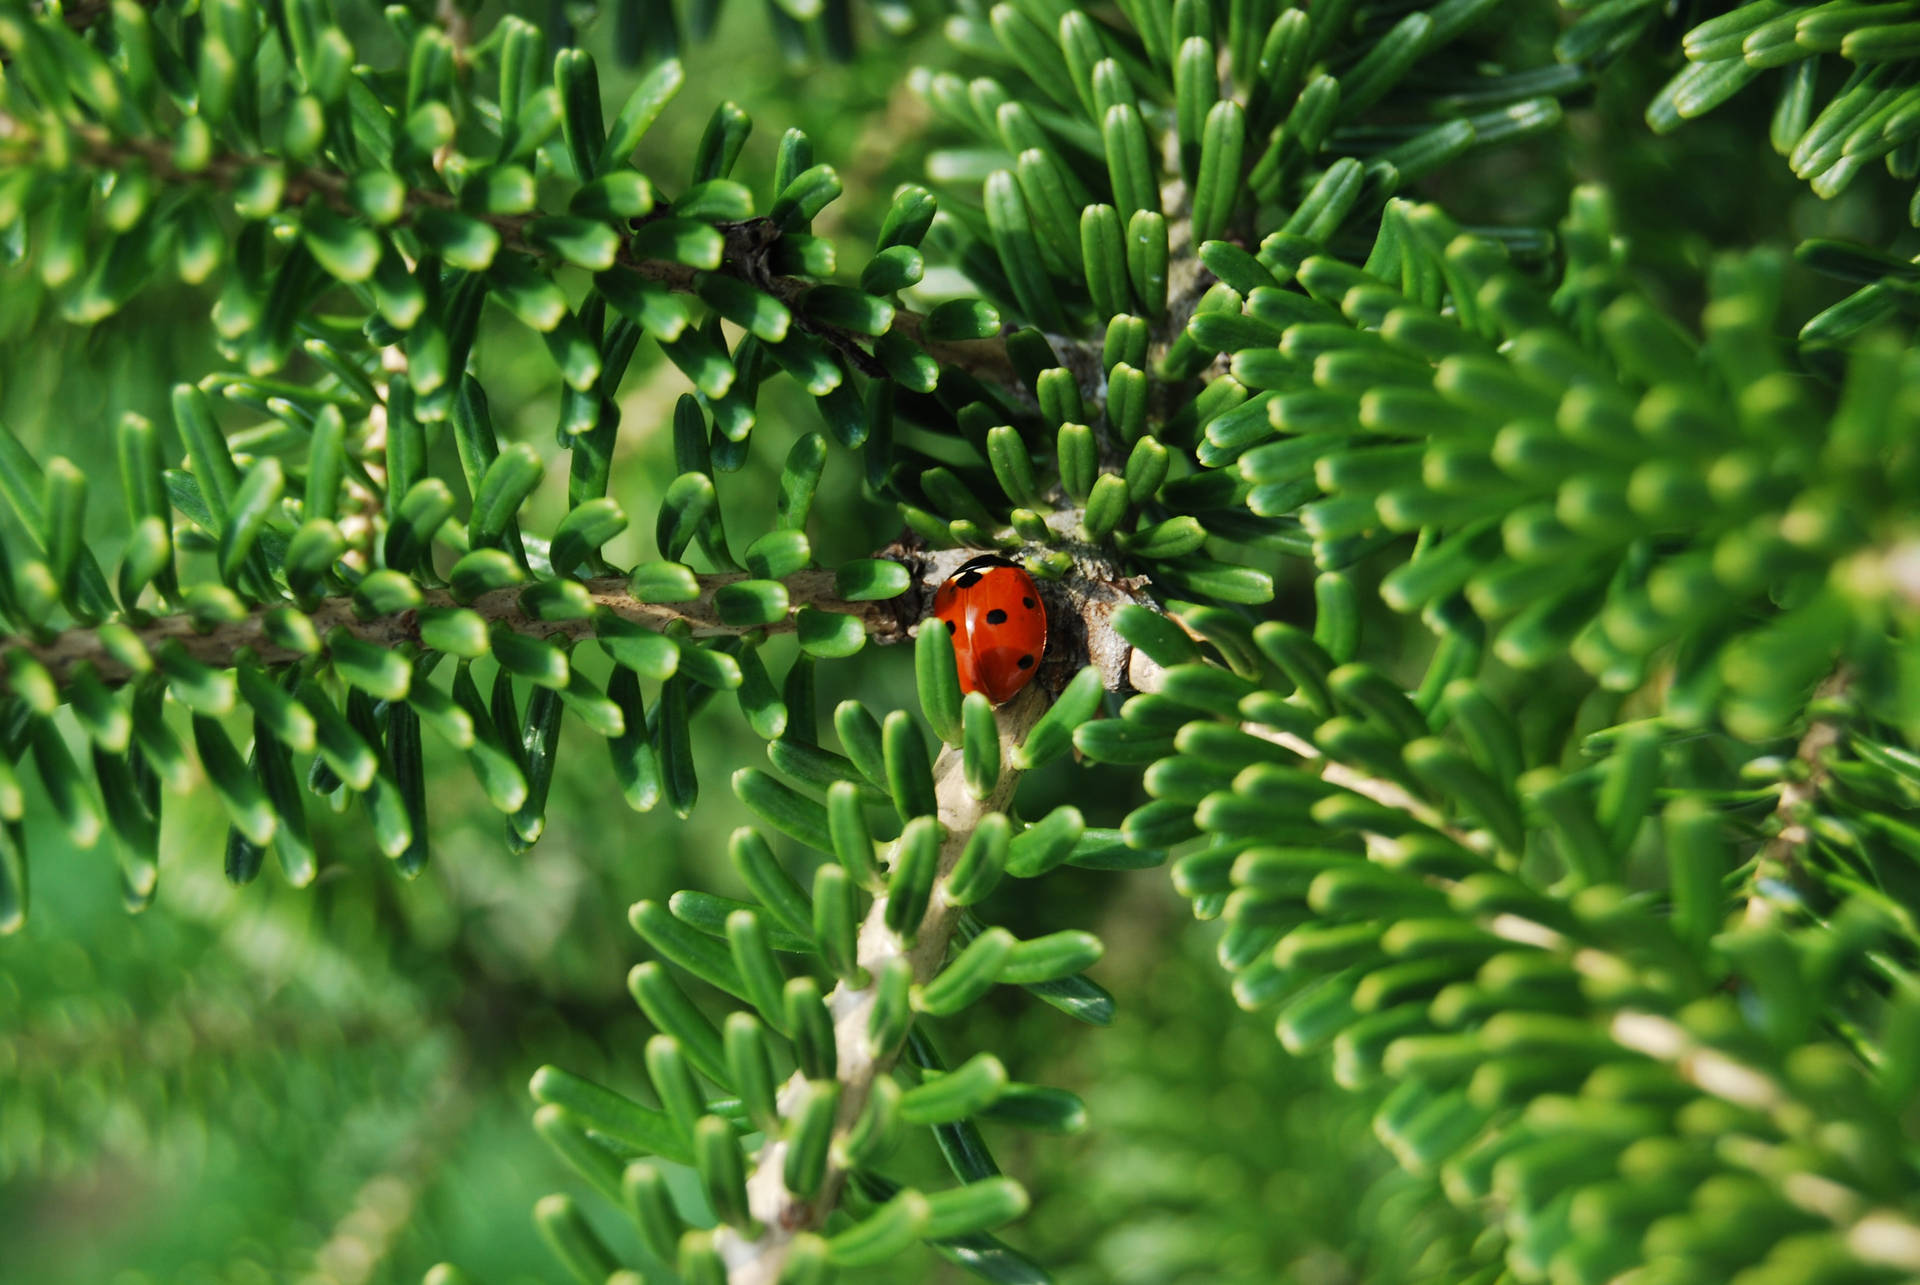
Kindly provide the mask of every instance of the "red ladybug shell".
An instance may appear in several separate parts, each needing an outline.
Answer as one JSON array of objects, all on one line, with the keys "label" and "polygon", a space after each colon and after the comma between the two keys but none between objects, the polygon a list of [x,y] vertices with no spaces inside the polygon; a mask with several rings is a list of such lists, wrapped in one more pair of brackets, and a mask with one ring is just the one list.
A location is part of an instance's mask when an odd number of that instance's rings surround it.
[{"label": "red ladybug shell", "polygon": [[1032,577],[1016,563],[996,555],[984,555],[967,561],[935,591],[933,613],[951,631],[962,693],[983,692],[995,705],[1008,701],[1032,679],[1044,654],[1047,636],[1047,616]]}]

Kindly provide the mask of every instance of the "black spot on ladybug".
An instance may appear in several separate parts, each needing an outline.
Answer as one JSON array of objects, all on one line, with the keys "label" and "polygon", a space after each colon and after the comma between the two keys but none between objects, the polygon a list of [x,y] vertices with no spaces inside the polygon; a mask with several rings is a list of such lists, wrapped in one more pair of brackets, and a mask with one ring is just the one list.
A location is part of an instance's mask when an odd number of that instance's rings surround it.
[{"label": "black spot on ladybug", "polygon": [[982,576],[980,572],[968,570],[960,574],[956,581],[957,586],[962,589],[970,588],[981,580]]},{"label": "black spot on ladybug", "polygon": [[1001,625],[1007,621],[1007,614],[1003,609],[995,608],[988,612],[986,620],[989,625]]},{"label": "black spot on ladybug", "polygon": [[958,625],[956,621],[950,620],[946,622],[950,634],[956,634],[958,629]]},{"label": "black spot on ladybug", "polygon": [[1037,605],[1036,600],[1030,596],[1026,596],[1022,598],[1023,607],[1029,610],[1034,609]]},{"label": "black spot on ladybug", "polygon": [[1023,670],[1032,668],[1035,662],[1034,655],[1028,654],[1020,657],[1018,663],[1018,667]]}]

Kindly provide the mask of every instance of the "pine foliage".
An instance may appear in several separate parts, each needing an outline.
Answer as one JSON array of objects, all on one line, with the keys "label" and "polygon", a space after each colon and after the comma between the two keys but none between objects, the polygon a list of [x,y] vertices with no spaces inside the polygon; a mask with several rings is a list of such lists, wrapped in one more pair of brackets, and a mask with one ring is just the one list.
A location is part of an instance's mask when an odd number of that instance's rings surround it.
[{"label": "pine foliage", "polygon": [[[742,168],[748,116],[720,103],[688,165],[639,164],[650,127],[685,86],[674,27],[616,3],[607,40],[633,88],[615,102],[567,24],[355,0],[115,1],[0,10],[0,255],[71,324],[92,326],[175,281],[207,286],[223,369],[177,385],[168,424],[125,416],[111,478],[0,428],[0,926],[29,914],[28,802],[44,798],[68,847],[112,849],[130,908],[155,896],[168,798],[204,782],[225,812],[227,878],[254,880],[270,850],[295,886],[320,873],[306,795],[360,809],[401,876],[420,872],[435,838],[423,732],[463,755],[515,852],[542,836],[563,718],[605,745],[607,780],[636,811],[696,805],[692,715],[724,696],[767,748],[728,783],[752,818],[725,846],[739,900],[696,887],[632,905],[647,1102],[553,1065],[533,1077],[534,1129],[633,1230],[617,1250],[567,1195],[534,1211],[560,1269],[582,1282],[800,1283],[887,1264],[920,1242],[984,1280],[1048,1279],[998,1232],[1031,1202],[988,1150],[982,1120],[1065,1134],[1090,1126],[1075,1094],[1010,1077],[1001,1047],[947,1051],[938,1025],[1007,987],[1093,1026],[1125,1002],[1088,977],[1102,941],[1063,925],[1023,938],[992,920],[1007,881],[1170,864],[1243,1008],[1268,1013],[1289,1054],[1327,1050],[1339,1084],[1381,1093],[1373,1128],[1397,1162],[1485,1228],[1454,1280],[1887,1282],[1920,1276],[1913,1097],[1920,1077],[1919,890],[1920,668],[1913,650],[1920,366],[1905,329],[1914,267],[1889,250],[1812,240],[1797,257],[1861,288],[1810,320],[1791,314],[1787,254],[1747,247],[1711,262],[1697,321],[1646,287],[1607,189],[1579,186],[1557,226],[1467,226],[1431,197],[1488,150],[1561,131],[1565,101],[1634,60],[1686,62],[1646,114],[1664,132],[1784,68],[1771,142],[1823,198],[1875,161],[1909,181],[1920,162],[1905,6],[1745,4],[1681,33],[1643,0],[1594,6],[1547,39],[1495,2],[960,2],[940,20],[941,57],[907,77],[950,145],[887,201],[858,264],[821,228],[844,184],[803,132],[784,133],[768,174]],[[1041,581],[1055,636],[1037,682],[1002,708],[960,691],[948,632],[918,627],[933,585],[982,548],[1018,557]],[[550,445],[500,431],[477,338],[489,303],[548,354],[557,391]],[[656,427],[673,443],[649,561],[620,566],[606,552],[631,521],[610,493],[623,442]],[[1023,815],[1020,779],[1071,757],[1138,770],[1146,800],[1107,827],[1094,797]],[[918,709],[817,701],[817,669],[911,636]],[[843,515],[814,503],[836,458],[905,523],[894,544],[823,563]],[[775,398],[814,416],[742,523],[721,507]],[[620,383],[644,341],[691,387],[659,426],[624,418]],[[787,49],[850,53],[854,10],[781,1],[766,12]],[[931,1136],[954,1180],[906,1186],[889,1163],[909,1133]],[[1307,570],[1313,609],[1275,601],[1275,578]],[[534,518],[548,472],[566,478],[560,516]],[[877,41],[914,24],[895,6],[874,8]],[[769,639],[792,634],[798,658],[771,673]]]}]

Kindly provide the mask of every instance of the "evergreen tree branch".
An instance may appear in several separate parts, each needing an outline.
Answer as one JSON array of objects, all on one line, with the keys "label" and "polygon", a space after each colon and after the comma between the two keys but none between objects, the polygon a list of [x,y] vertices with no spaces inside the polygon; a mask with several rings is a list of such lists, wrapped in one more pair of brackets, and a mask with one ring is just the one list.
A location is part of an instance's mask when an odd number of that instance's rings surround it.
[{"label": "evergreen tree branch", "polygon": [[[784,233],[772,218],[759,217],[715,224],[725,240],[720,272],[750,283],[792,309],[797,324],[831,346],[865,376],[882,377],[886,371],[853,331],[807,316],[799,301],[819,283],[773,272],[768,260]],[[269,161],[232,152],[219,152],[195,172],[182,169],[174,148],[162,138],[119,137],[87,121],[66,121],[64,127],[90,167],[110,173],[138,163],[160,184],[173,189],[203,182],[229,192]],[[942,340],[925,335],[926,315],[897,308],[891,328],[913,342],[943,367],[954,367],[1025,402],[1032,394],[1011,360],[1004,339]],[[537,259],[548,255],[528,238],[527,226],[546,213],[496,214],[465,209],[454,193],[409,185],[399,220],[407,223],[426,210],[456,212],[486,224],[498,235],[502,249]],[[319,165],[287,169],[280,198],[283,205],[294,208],[315,200],[345,219],[363,219],[345,175]],[[31,167],[47,163],[57,146],[15,115],[0,110],[0,167]],[[701,271],[684,263],[638,257],[623,237],[616,265],[679,294],[694,294]],[[1098,366],[1099,346],[1055,338],[1055,344],[1087,350],[1083,365]],[[648,217],[665,216],[664,207]]]},{"label": "evergreen tree branch", "polygon": [[[1435,807],[1421,800],[1397,783],[1368,773],[1330,757],[1309,740],[1256,721],[1241,722],[1239,730],[1283,748],[1301,757],[1302,770],[1317,774],[1322,780],[1406,815],[1471,851],[1488,851],[1492,838],[1482,832],[1465,828],[1448,821]],[[1129,658],[1128,677],[1135,692],[1154,694],[1163,692],[1167,671],[1137,650]]]},{"label": "evergreen tree branch", "polygon": [[[834,1023],[840,1087],[835,1138],[843,1138],[861,1114],[877,1080],[889,1073],[899,1056],[900,1047],[876,1048],[868,1028],[879,993],[878,978],[893,960],[906,959],[915,987],[928,983],[943,966],[963,908],[948,898],[949,880],[973,832],[990,813],[1008,811],[1021,774],[1011,766],[1012,753],[1048,706],[1037,689],[1029,686],[1021,697],[996,712],[1002,768],[995,786],[982,798],[968,789],[961,750],[945,747],[932,767],[942,838],[929,906],[909,944],[887,926],[887,894],[876,896],[859,930],[857,959],[868,980],[866,985],[837,984],[825,1001]],[[716,1234],[716,1246],[727,1266],[729,1285],[776,1285],[798,1234],[820,1228],[835,1209],[850,1171],[837,1146],[829,1155],[827,1177],[811,1201],[789,1191],[784,1175],[788,1141],[772,1140],[759,1153],[746,1183],[750,1209],[763,1231],[751,1240],[724,1225]],[[792,1116],[808,1092],[804,1074],[795,1072],[777,1099],[782,1118]]]},{"label": "evergreen tree branch", "polygon": [[1313,743],[1284,731],[1251,722],[1242,725],[1242,730],[1290,750],[1306,761],[1307,770],[1314,771],[1327,782],[1408,816],[1470,850],[1485,851],[1490,845],[1489,836],[1450,823],[1432,806],[1420,800],[1399,784],[1354,768],[1325,755]]},{"label": "evergreen tree branch", "polygon": [[[870,639],[889,643],[905,636],[898,616],[889,601],[851,602],[836,596],[834,571],[803,571],[785,579],[791,610],[773,625],[727,624],[715,606],[714,596],[723,586],[750,578],[743,573],[700,574],[698,598],[682,603],[649,603],[633,595],[626,576],[601,576],[582,582],[596,612],[583,618],[548,620],[528,610],[521,586],[492,590],[461,603],[446,590],[424,590],[418,607],[368,616],[347,596],[329,597],[302,613],[322,642],[338,629],[377,648],[390,649],[421,644],[421,613],[464,609],[475,613],[489,625],[555,642],[575,643],[593,638],[598,611],[657,631],[682,623],[694,637],[739,636],[750,632],[783,633],[795,630],[797,612],[802,606],[856,617]],[[146,654],[166,644],[178,645],[190,659],[221,670],[249,651],[257,663],[275,665],[297,662],[309,654],[286,643],[285,612],[299,610],[285,602],[257,605],[241,619],[207,628],[187,614],[152,617],[110,637],[97,626],[76,626],[43,638],[0,639],[0,683],[10,675],[5,655],[19,652],[42,665],[57,681],[64,681],[80,665],[89,664],[103,681],[116,684],[135,676],[126,661],[128,633]]]}]

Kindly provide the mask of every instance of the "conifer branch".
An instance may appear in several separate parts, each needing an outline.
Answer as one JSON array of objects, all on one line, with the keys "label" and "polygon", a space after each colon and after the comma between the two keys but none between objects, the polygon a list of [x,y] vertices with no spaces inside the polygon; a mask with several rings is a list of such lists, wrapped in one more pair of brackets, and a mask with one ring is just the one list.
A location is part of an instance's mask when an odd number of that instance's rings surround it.
[{"label": "conifer branch", "polygon": [[[1011,766],[1010,755],[1048,706],[1038,690],[1032,687],[996,713],[1002,769],[994,786],[985,797],[976,797],[967,786],[961,750],[944,747],[932,768],[942,836],[932,891],[926,912],[909,943],[887,926],[887,894],[876,896],[859,931],[857,961],[869,981],[858,987],[841,981],[825,1000],[834,1023],[840,1090],[835,1136],[842,1139],[864,1110],[875,1083],[892,1069],[901,1049],[876,1047],[868,1028],[879,995],[878,978],[890,962],[903,957],[910,964],[914,986],[926,985],[943,966],[962,908],[947,897],[950,878],[973,832],[990,813],[1008,811],[1021,774]],[[748,1240],[727,1225],[716,1231],[716,1245],[727,1267],[729,1285],[776,1285],[797,1235],[822,1227],[835,1208],[850,1171],[837,1145],[829,1154],[827,1175],[813,1199],[805,1199],[788,1189],[784,1174],[788,1141],[771,1139],[762,1149],[746,1182],[752,1216],[763,1227],[759,1236]],[[808,1092],[804,1074],[797,1071],[780,1092],[777,1105],[783,1118],[791,1117]]]},{"label": "conifer branch", "polygon": [[[1491,846],[1486,834],[1455,825],[1397,783],[1365,773],[1324,755],[1318,747],[1298,736],[1251,720],[1240,725],[1240,730],[1284,748],[1300,757],[1304,771],[1316,773],[1325,781],[1406,815],[1471,851],[1484,852]],[[1167,671],[1137,650],[1129,659],[1128,678],[1135,692],[1160,693]]]},{"label": "conifer branch", "polygon": [[[582,582],[593,606],[627,622],[657,630],[683,624],[694,638],[793,632],[798,608],[805,607],[855,616],[870,639],[889,643],[906,635],[890,601],[850,602],[836,596],[833,571],[803,571],[785,579],[791,611],[774,624],[749,626],[726,623],[716,608],[713,595],[725,585],[750,578],[743,573],[700,574],[698,598],[682,603],[650,603],[633,596],[626,576],[601,576]],[[574,643],[595,637],[593,616],[549,621],[527,610],[520,586],[484,592],[464,604],[444,590],[424,590],[418,607],[379,615],[365,615],[348,596],[329,597],[302,613],[321,642],[337,629],[383,650],[421,644],[421,612],[465,608],[492,626],[554,642]],[[288,602],[256,606],[242,619],[205,628],[186,614],[159,616],[124,626],[146,653],[171,642],[193,660],[215,668],[230,668],[243,653],[251,653],[256,663],[274,665],[298,662],[309,653],[286,644],[283,614],[299,610]],[[0,683],[8,677],[6,655],[18,650],[41,665],[62,682],[81,664],[89,664],[103,681],[116,684],[135,676],[126,661],[125,633],[110,639],[96,626],[76,626],[43,638],[0,639]]]},{"label": "conifer branch", "polygon": [[[748,282],[792,309],[796,324],[832,347],[863,375],[882,376],[885,369],[852,331],[808,317],[798,304],[818,283],[772,272],[768,259],[784,233],[771,218],[759,217],[715,224],[725,240],[720,272]],[[200,171],[182,170],[173,147],[163,139],[117,137],[90,122],[68,121],[64,126],[91,166],[109,172],[137,162],[165,187],[179,187],[203,181],[229,191],[267,161],[230,152],[216,153]],[[926,315],[897,308],[891,329],[909,339],[942,366],[956,368],[1027,403],[1032,395],[1010,358],[1004,339],[934,340],[925,336]],[[402,204],[402,223],[427,210],[456,212],[485,224],[499,236],[502,249],[541,259],[550,253],[532,243],[526,229],[543,213],[493,214],[464,209],[453,193],[409,185]],[[280,203],[293,208],[317,199],[334,213],[355,220],[363,217],[345,176],[322,166],[291,168],[284,175]],[[615,264],[676,293],[693,294],[702,271],[683,263],[638,257],[623,237]],[[46,146],[27,122],[0,110],[0,167],[28,167],[44,159]],[[1084,349],[1096,366],[1099,347],[1055,338],[1055,343]]]},{"label": "conifer branch", "polygon": [[1327,757],[1315,746],[1300,737],[1256,723],[1245,723],[1241,729],[1299,754],[1310,771],[1317,771],[1321,779],[1394,810],[1405,813],[1425,826],[1473,851],[1484,851],[1490,843],[1486,835],[1451,824],[1434,808],[1418,799],[1397,783],[1367,774]]}]

